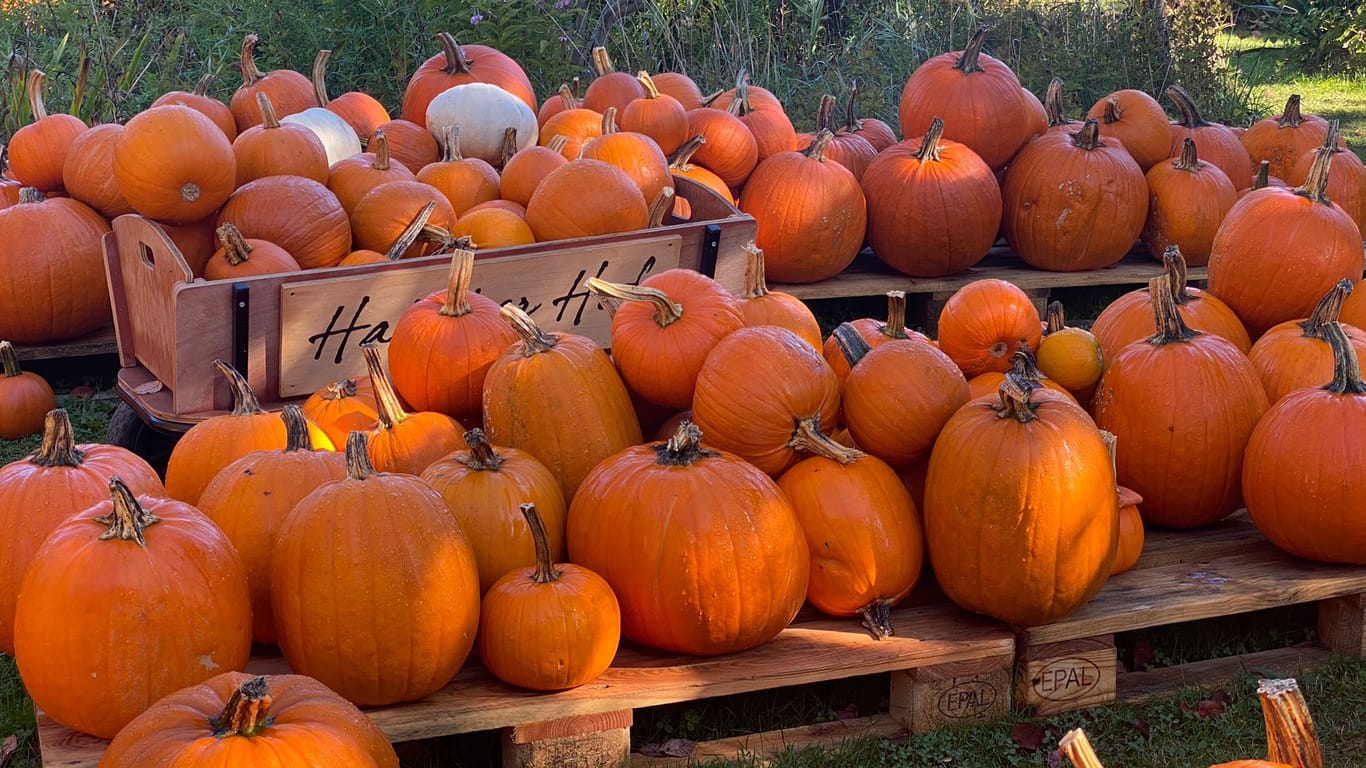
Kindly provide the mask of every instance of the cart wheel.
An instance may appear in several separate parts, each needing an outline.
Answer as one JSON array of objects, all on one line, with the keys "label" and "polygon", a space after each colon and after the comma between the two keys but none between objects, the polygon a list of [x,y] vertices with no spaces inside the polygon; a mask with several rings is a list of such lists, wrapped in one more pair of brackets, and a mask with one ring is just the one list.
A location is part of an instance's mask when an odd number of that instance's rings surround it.
[{"label": "cart wheel", "polygon": [[106,432],[106,442],[128,449],[143,458],[163,477],[170,454],[178,439],[178,435],[169,434],[156,429],[142,421],[135,411],[125,403],[120,403],[111,415]]}]

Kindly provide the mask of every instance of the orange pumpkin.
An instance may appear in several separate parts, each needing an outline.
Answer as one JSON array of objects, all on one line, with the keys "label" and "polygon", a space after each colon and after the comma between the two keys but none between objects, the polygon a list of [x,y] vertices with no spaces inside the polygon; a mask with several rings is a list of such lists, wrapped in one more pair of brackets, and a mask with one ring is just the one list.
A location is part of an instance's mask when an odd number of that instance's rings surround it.
[{"label": "orange pumpkin", "polygon": [[[1134,567],[1141,555],[1146,536],[1139,506],[1142,502],[1142,497],[1132,490],[1122,486],[1117,486],[1119,531],[1119,542],[1114,562],[1111,569],[1111,576],[1129,570]],[[1102,431],[1101,435],[1105,442],[1110,455],[1112,469],[1117,473],[1117,438],[1111,433]]]},{"label": "orange pumpkin", "polygon": [[[705,141],[693,151],[692,160],[711,171],[724,182],[733,193],[743,185],[758,163],[759,154],[756,139],[749,127],[736,116],[727,111],[710,107],[705,107],[688,111],[688,131],[691,136],[701,135]],[[734,101],[734,105],[738,110],[739,101]]]},{"label": "orange pumpkin", "polygon": [[1076,394],[1090,392],[1104,371],[1105,359],[1100,343],[1092,333],[1084,329],[1066,326],[1063,305],[1054,300],[1046,307],[1046,319],[1047,329],[1038,348],[1037,363],[1041,372],[1051,380],[1055,381],[1069,392]]},{"label": "orange pumpkin", "polygon": [[618,133],[613,122],[615,113],[610,106],[603,116],[602,135],[590,140],[583,145],[581,157],[610,163],[624,171],[638,187],[647,203],[655,200],[664,188],[673,189],[673,183],[667,159],[653,139],[643,134],[623,131]]},{"label": "orange pumpkin", "polygon": [[863,138],[879,153],[897,142],[895,134],[889,125],[883,121],[875,118],[861,118],[856,109],[857,97],[860,92],[857,81],[852,81],[846,103],[845,124],[836,132],[840,134],[855,135]]},{"label": "orange pumpkin", "polygon": [[467,211],[465,215],[461,216],[452,230],[451,235],[458,237],[468,237],[474,247],[484,250],[530,244],[535,242],[535,236],[523,216],[509,210],[498,208],[487,208],[477,211]]},{"label": "orange pumpkin", "polygon": [[0,261],[5,267],[5,278],[0,281],[0,338],[17,343],[46,343],[79,336],[107,324],[111,315],[103,258],[102,237],[110,231],[107,221],[83,203],[64,198],[46,199],[35,187],[22,188],[17,204],[0,210]]},{"label": "orange pumpkin", "polygon": [[236,186],[241,186],[255,179],[275,175],[292,175],[305,177],[326,184],[329,178],[329,167],[327,153],[320,139],[310,128],[295,123],[281,124],[267,93],[258,90],[256,97],[262,118],[260,123],[241,132],[233,143],[233,152],[236,158]]},{"label": "orange pumpkin", "polygon": [[1157,100],[1143,91],[1132,89],[1124,89],[1112,93],[1097,101],[1087,113],[1085,117],[1099,120],[1102,134],[1118,139],[1145,173],[1156,164],[1170,156],[1170,132],[1167,115]]},{"label": "orange pumpkin", "polygon": [[18,129],[10,139],[8,146],[9,169],[15,179],[25,186],[34,187],[46,193],[62,189],[64,164],[73,144],[88,128],[80,118],[67,114],[48,114],[43,97],[43,85],[46,75],[41,70],[31,69],[28,76],[27,89],[32,122]]},{"label": "orange pumpkin", "polygon": [[[321,183],[298,176],[270,176],[253,181],[236,190],[218,214],[217,224],[232,223],[245,237],[269,241],[283,248],[306,270],[335,266],[352,251],[352,229],[346,212],[335,195]],[[390,237],[378,244],[387,248],[394,238]],[[410,212],[404,224],[413,217]]]},{"label": "orange pumpkin", "polygon": [[207,95],[209,87],[215,78],[215,74],[210,72],[200,77],[192,91],[177,90],[168,92],[158,97],[150,106],[157,107],[172,104],[180,104],[196,110],[208,117],[222,130],[230,143],[239,135],[235,118],[229,107],[221,101]]},{"label": "orange pumpkin", "polygon": [[[456,216],[461,216],[473,205],[499,198],[499,173],[487,162],[479,158],[463,158],[460,152],[458,125],[449,125],[445,128],[444,149],[442,159],[421,169],[417,174],[416,180],[429,185],[442,192]],[[507,129],[515,135],[516,130]]]},{"label": "orange pumpkin", "polygon": [[620,124],[623,131],[639,133],[650,137],[665,156],[670,155],[689,138],[687,111],[675,97],[661,92],[647,72],[641,71],[636,76],[644,91],[642,96],[627,103],[620,114]]},{"label": "orange pumpkin", "polygon": [[379,423],[373,388],[368,377],[362,378],[348,378],[329,384],[310,395],[301,406],[305,416],[325,433],[334,445],[344,445],[347,435],[352,431],[370,431]]},{"label": "orange pumpkin", "polygon": [[938,319],[939,346],[970,378],[987,371],[1005,372],[1010,369],[1012,354],[1022,346],[1035,353],[1041,341],[1042,329],[1038,309],[1022,290],[1008,282],[993,278],[973,281],[956,291],[945,304]]},{"label": "orange pumpkin", "polygon": [[329,190],[333,192],[348,217],[361,198],[372,189],[390,181],[407,181],[416,179],[414,173],[403,164],[391,158],[391,152],[388,136],[383,129],[377,129],[368,143],[369,151],[340,160],[331,166],[326,183]]},{"label": "orange pumpkin", "polygon": [[1170,144],[1167,153],[1170,158],[1182,154],[1185,138],[1194,140],[1200,158],[1220,168],[1235,184],[1239,184],[1255,166],[1237,133],[1230,127],[1217,123],[1206,122],[1201,116],[1197,106],[1189,94],[1180,85],[1171,85],[1164,92],[1178,109],[1182,119],[1170,124]]},{"label": "orange pumpkin", "polygon": [[[1061,384],[1048,377],[1040,370],[1035,357],[1025,348],[1019,348],[1011,357],[1011,370],[1007,373],[1012,373],[1040,387],[1044,390],[1062,395],[1074,402],[1081,403],[1076,396]],[[974,401],[983,398],[998,399],[1000,387],[1008,374],[995,371],[987,371],[971,378],[968,382],[969,398]]]},{"label": "orange pumpkin", "polygon": [[[429,224],[448,231],[457,223],[457,215],[442,190],[417,180],[400,180],[383,183],[364,194],[349,215],[354,247],[375,250],[387,249],[406,231],[416,215],[429,203],[435,204],[429,216]],[[435,253],[437,245],[428,241],[418,240],[408,247],[403,256],[409,258]]]},{"label": "orange pumpkin", "polygon": [[644,85],[627,73],[616,71],[609,55],[604,47],[598,46],[591,51],[591,60],[597,76],[588,86],[584,93],[583,103],[586,108],[603,114],[610,108],[614,108],[617,114],[622,113],[630,102],[645,97]]},{"label": "orange pumpkin", "polygon": [[224,205],[235,188],[236,162],[232,146],[218,127],[207,117],[191,108],[177,105],[149,108],[127,121],[115,149],[113,171],[120,192],[134,210],[146,217],[181,224],[202,220]]},{"label": "orange pumpkin", "polygon": [[[669,167],[671,175],[690,179],[733,205],[736,199],[722,178],[706,168],[690,162],[692,156],[705,142],[705,137],[699,134],[686,141],[671,157]],[[674,215],[685,221],[691,217],[691,206],[688,200],[680,196],[675,198],[675,206]]]},{"label": "orange pumpkin", "polygon": [[528,147],[514,154],[506,160],[503,166],[499,183],[499,192],[502,198],[516,203],[525,207],[543,179],[553,171],[570,161],[561,153],[567,141],[561,134],[549,138],[545,146]]},{"label": "orange pumpkin", "polygon": [[[1332,154],[1327,192],[1328,197],[1350,215],[1361,231],[1366,232],[1366,167],[1355,153],[1339,145],[1338,120],[1330,121],[1321,149]],[[1306,181],[1315,158],[1314,152],[1306,152],[1286,170],[1285,182],[1289,185],[1301,185]]]},{"label": "orange pumpkin", "polygon": [[[1323,386],[1334,374],[1334,356],[1327,339],[1327,326],[1337,323],[1344,301],[1354,291],[1351,281],[1344,279],[1324,296],[1307,319],[1288,321],[1273,327],[1252,346],[1249,357],[1259,374],[1269,400],[1273,405],[1295,390]],[[1342,329],[1360,355],[1366,355],[1366,332],[1346,324]]]},{"label": "orange pumpkin", "polygon": [[548,147],[557,136],[565,139],[564,143],[559,145],[561,154],[569,161],[578,158],[583,147],[587,142],[601,135],[604,116],[599,112],[581,107],[566,109],[554,115],[545,122],[538,135],[538,145]]},{"label": "orange pumpkin", "polygon": [[1323,145],[1329,125],[1327,120],[1319,116],[1301,113],[1301,98],[1299,94],[1290,94],[1281,115],[1265,118],[1253,124],[1242,137],[1242,142],[1248,151],[1253,165],[1265,160],[1270,162],[1269,175],[1285,179],[1303,154]]},{"label": "orange pumpkin", "polygon": [[46,379],[35,373],[23,371],[20,367],[17,355],[10,341],[0,341],[0,372],[4,373],[0,381],[0,439],[14,440],[29,436],[44,428],[45,414],[56,408],[55,394]]},{"label": "orange pumpkin", "polygon": [[571,79],[571,83],[562,83],[556,93],[549,96],[543,101],[537,112],[537,120],[538,128],[543,128],[550,118],[562,111],[581,107],[581,80],[577,76]]},{"label": "orange pumpkin", "polygon": [[378,425],[368,433],[369,460],[380,472],[417,475],[438,459],[464,446],[464,428],[457,420],[440,413],[429,411],[408,412],[403,406],[382,363],[375,342],[361,345],[375,396]]},{"label": "orange pumpkin", "polygon": [[[929,342],[928,338],[918,332],[907,328],[905,324],[906,308],[906,295],[904,291],[894,290],[887,292],[888,310],[885,321],[874,318],[861,318],[846,323],[857,332],[870,347],[874,348],[891,340],[911,338]],[[836,336],[832,333],[824,342],[821,350],[824,357],[842,384],[846,380],[850,370],[850,364],[837,342]]]},{"label": "orange pumpkin", "polygon": [[376,250],[362,248],[353,251],[340,261],[338,266],[352,266],[366,264],[387,263],[401,260],[420,238],[425,238],[443,248],[454,244],[455,238],[440,228],[428,226],[428,222],[437,205],[437,201],[433,199],[424,204],[407,226],[395,239],[388,249],[382,253]]},{"label": "orange pumpkin", "polygon": [[[816,119],[816,133],[824,128],[835,132],[825,151],[826,158],[844,165],[861,183],[865,171],[878,152],[865,138],[854,133],[840,132],[833,115],[835,102],[834,97],[828,94],[822,97]],[[813,136],[805,141],[799,140],[796,149],[807,149]]]},{"label": "orange pumpkin", "polygon": [[526,207],[526,219],[538,242],[542,242],[639,230],[647,227],[649,222],[648,204],[635,181],[626,173],[614,165],[599,160],[581,159],[569,163],[549,173],[534,192]]},{"label": "orange pumpkin", "polygon": [[745,287],[739,298],[739,307],[745,326],[774,325],[787,328],[820,352],[823,348],[820,325],[809,307],[799,299],[788,293],[769,290],[766,280],[764,255],[761,249],[751,243],[745,246],[746,262]]},{"label": "orange pumpkin", "polygon": [[62,185],[71,198],[86,204],[106,218],[111,219],[134,210],[120,192],[113,171],[115,149],[124,129],[122,125],[112,123],[94,126],[80,134],[71,144],[62,168]]},{"label": "orange pumpkin", "polygon": [[241,47],[239,62],[243,80],[230,99],[229,107],[234,117],[239,135],[255,125],[261,125],[263,117],[258,107],[257,93],[264,93],[269,97],[277,115],[283,117],[297,113],[309,108],[320,106],[311,81],[300,73],[287,69],[278,69],[263,73],[257,67],[254,56],[259,37],[253,33],[244,37]]},{"label": "orange pumpkin", "polygon": [[658,72],[652,78],[661,93],[669,95],[677,99],[686,110],[692,110],[704,106],[704,98],[700,88],[692,78],[679,72]]},{"label": "orange pumpkin", "polygon": [[265,240],[244,238],[236,227],[226,222],[217,231],[221,246],[204,266],[203,275],[207,280],[235,279],[245,277],[298,271],[300,267],[290,254],[278,246]]},{"label": "orange pumpkin", "polygon": [[735,114],[750,131],[754,138],[757,152],[757,163],[779,153],[798,149],[795,130],[781,103],[774,94],[763,88],[750,84],[747,70],[741,69],[737,75],[735,88],[723,92],[710,102],[711,106]]},{"label": "orange pumpkin", "polygon": [[1237,201],[1237,194],[1232,182],[1218,167],[1199,159],[1194,141],[1185,139],[1180,157],[1170,161],[1160,161],[1151,167],[1146,177],[1150,194],[1147,219],[1141,234],[1141,239],[1152,257],[1160,261],[1168,246],[1178,246],[1190,265],[1202,266],[1207,263],[1216,231],[1229,211]]},{"label": "orange pumpkin", "polygon": [[369,139],[367,146],[371,145],[380,131],[384,132],[390,143],[390,152],[393,159],[412,172],[420,170],[427,165],[440,160],[440,148],[436,139],[424,126],[426,122],[418,123],[403,119],[395,119],[381,125]]},{"label": "orange pumpkin", "polygon": [[476,44],[460,45],[450,33],[440,32],[436,36],[443,50],[422,63],[410,78],[405,91],[400,112],[403,120],[425,127],[427,107],[436,96],[454,86],[466,83],[481,82],[499,86],[523,101],[534,112],[538,106],[531,83],[520,65],[512,58],[492,47]]},{"label": "orange pumpkin", "polygon": [[381,126],[392,119],[387,109],[374,97],[360,91],[350,91],[334,98],[329,98],[326,83],[326,67],[332,54],[332,50],[320,50],[314,62],[312,73],[312,79],[315,95],[320,106],[338,115],[355,131],[358,137],[369,137]]}]

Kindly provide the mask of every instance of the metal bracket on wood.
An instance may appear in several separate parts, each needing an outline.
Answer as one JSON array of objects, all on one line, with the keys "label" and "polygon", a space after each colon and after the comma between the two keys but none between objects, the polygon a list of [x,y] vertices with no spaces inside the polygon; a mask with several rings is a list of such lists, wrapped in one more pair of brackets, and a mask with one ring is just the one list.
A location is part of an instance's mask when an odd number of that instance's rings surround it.
[{"label": "metal bracket on wood", "polygon": [[715,223],[706,225],[702,242],[698,271],[714,279],[720,245],[721,227]]},{"label": "metal bracket on wood", "polygon": [[231,294],[232,310],[232,365],[245,379],[248,375],[249,349],[250,287],[246,282],[233,283]]}]

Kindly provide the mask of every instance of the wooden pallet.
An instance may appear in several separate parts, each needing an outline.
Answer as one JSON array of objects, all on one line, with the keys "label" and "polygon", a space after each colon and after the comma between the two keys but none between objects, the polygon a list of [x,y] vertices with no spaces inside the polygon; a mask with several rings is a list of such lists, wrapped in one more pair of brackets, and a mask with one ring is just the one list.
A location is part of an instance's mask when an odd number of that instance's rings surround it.
[{"label": "wooden pallet", "polygon": [[110,325],[77,338],[55,343],[18,345],[14,347],[18,357],[22,361],[95,356],[100,355],[116,355],[118,351],[114,327]]},{"label": "wooden pallet", "polygon": [[[881,641],[872,640],[857,621],[803,616],[774,640],[752,651],[713,658],[691,658],[623,646],[610,670],[593,682],[573,690],[550,694],[521,691],[499,683],[478,666],[465,669],[443,690],[419,702],[367,710],[377,725],[395,743],[498,728],[503,734],[503,766],[620,766],[630,759],[629,733],[634,709],[872,674],[891,673],[891,712],[885,719],[897,731],[923,732],[948,725],[998,717],[1008,710],[1015,639],[1008,628],[941,603],[900,608],[892,613],[898,636]],[[39,736],[44,768],[95,768],[108,742],[63,728],[38,712]],[[289,671],[281,658],[256,658],[247,670],[267,674]]]},{"label": "wooden pallet", "polygon": [[[1317,564],[1287,555],[1266,542],[1246,516],[1240,514],[1208,529],[1196,531],[1150,531],[1143,556],[1134,569],[1111,579],[1097,596],[1073,616],[1048,625],[1018,629],[1014,695],[1015,707],[1046,715],[1120,701],[1134,701],[1174,692],[1188,686],[1226,681],[1248,670],[1275,670],[1283,674],[1302,674],[1338,652],[1358,657],[1366,656],[1363,615],[1366,605],[1366,567]],[[1148,672],[1122,672],[1118,669],[1114,633],[1233,615],[1304,603],[1318,603],[1318,643],[1205,661]]]}]

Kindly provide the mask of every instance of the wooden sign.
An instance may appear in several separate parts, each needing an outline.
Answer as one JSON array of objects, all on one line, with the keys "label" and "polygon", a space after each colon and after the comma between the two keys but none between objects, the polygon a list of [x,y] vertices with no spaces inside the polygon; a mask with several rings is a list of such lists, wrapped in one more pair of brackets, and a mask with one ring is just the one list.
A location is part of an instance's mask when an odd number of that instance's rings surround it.
[{"label": "wooden sign", "polygon": [[[435,261],[429,266],[347,277],[287,282],[280,286],[280,395],[285,398],[305,395],[341,378],[365,374],[360,344],[379,342],[383,359],[395,325],[405,308],[428,294],[445,288],[449,264]],[[607,347],[610,336],[610,317],[584,285],[589,277],[635,285],[649,275],[679,266],[682,237],[673,235],[608,246],[592,246],[558,251],[549,260],[544,253],[476,260],[472,289],[502,304],[514,303],[529,313],[540,326],[551,331],[568,331],[584,335]]]}]

